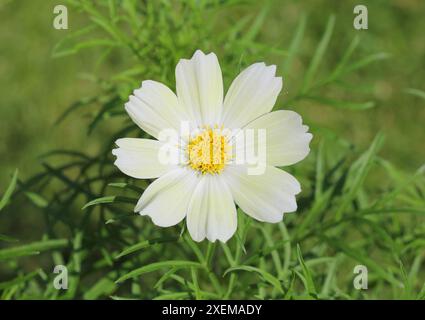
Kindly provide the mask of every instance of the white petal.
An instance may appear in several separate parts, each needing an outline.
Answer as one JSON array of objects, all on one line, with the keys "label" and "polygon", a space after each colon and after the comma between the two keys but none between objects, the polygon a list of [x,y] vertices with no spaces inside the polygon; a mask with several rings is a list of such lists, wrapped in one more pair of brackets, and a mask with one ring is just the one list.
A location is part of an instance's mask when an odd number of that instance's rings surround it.
[{"label": "white petal", "polygon": [[198,125],[216,125],[220,119],[221,115],[223,100],[223,84],[220,66],[216,55],[213,53],[206,55],[198,49],[190,60],[184,59],[180,60],[176,68],[176,80],[177,94],[180,104],[184,106],[187,112],[193,120],[195,118]]},{"label": "white petal", "polygon": [[188,230],[192,238],[196,241],[202,241],[205,237],[212,242],[219,240],[225,243],[235,233],[237,226],[237,219],[236,208],[230,190],[222,177],[218,176],[205,175],[201,179],[201,181],[193,192],[193,196],[189,206],[187,221]]},{"label": "white petal", "polygon": [[119,148],[113,150],[112,152],[117,158],[114,164],[125,174],[135,178],[142,179],[156,178],[167,172],[173,167],[172,164],[161,163],[158,158],[160,149],[164,144],[156,140],[132,138],[125,138],[116,140],[116,143]]},{"label": "white petal", "polygon": [[178,168],[167,173],[151,183],[142,195],[135,208],[135,212],[138,212],[142,215],[148,215],[156,225],[163,227],[173,226],[183,220],[187,213],[190,199],[199,181],[199,179],[193,171],[185,168]]},{"label": "white petal", "polygon": [[172,129],[179,130],[181,121],[188,121],[189,119],[181,110],[176,96],[168,87],[158,82],[149,80],[147,81],[143,81],[141,88],[134,91],[134,95],[130,96],[129,101],[125,105],[126,110],[134,122],[142,129],[154,137],[158,139],[159,132],[164,129]]},{"label": "white petal", "polygon": [[246,166],[229,165],[223,173],[227,183],[231,190],[234,200],[245,213],[260,221],[264,221],[274,223],[281,221],[283,217],[283,213],[296,211],[297,207],[295,195],[301,191],[300,184],[293,176],[286,172],[271,166],[267,167],[265,173],[261,175],[248,175]]},{"label": "white petal", "polygon": [[266,113],[271,111],[282,88],[282,78],[275,76],[276,66],[267,66],[263,63],[255,63],[240,73],[232,83],[226,96],[224,102],[222,119],[225,127],[234,129],[241,128],[249,122]]},{"label": "white petal", "polygon": [[243,148],[248,149],[250,142],[255,144],[252,150],[260,150],[257,145],[259,140],[258,138],[259,130],[265,129],[266,135],[266,160],[267,164],[275,166],[282,166],[291,165],[304,159],[310,152],[309,144],[313,136],[308,132],[308,127],[302,124],[302,119],[300,115],[295,112],[286,110],[281,110],[266,114],[248,124],[238,135],[241,135],[247,132],[246,130],[253,129],[255,138],[250,140],[246,139],[246,145],[241,147],[236,145],[237,152],[243,152]]}]

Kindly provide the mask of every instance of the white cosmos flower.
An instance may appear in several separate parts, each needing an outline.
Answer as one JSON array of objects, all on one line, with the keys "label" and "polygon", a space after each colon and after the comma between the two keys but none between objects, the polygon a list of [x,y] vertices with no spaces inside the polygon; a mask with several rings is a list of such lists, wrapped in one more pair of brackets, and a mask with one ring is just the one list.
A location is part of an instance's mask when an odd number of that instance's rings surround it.
[{"label": "white cosmos flower", "polygon": [[[247,214],[257,220],[272,223],[281,221],[284,213],[297,211],[296,196],[301,190],[299,182],[290,174],[275,167],[291,165],[304,159],[309,153],[309,144],[312,138],[307,126],[303,125],[301,116],[292,111],[271,111],[282,88],[282,78],[275,76],[276,66],[267,66],[263,63],[255,63],[240,73],[233,82],[224,98],[222,75],[219,63],[214,53],[206,54],[198,50],[190,60],[181,59],[176,68],[176,94],[165,85],[151,80],[143,81],[141,88],[134,91],[125,107],[132,120],[142,129],[158,140],[146,139],[124,138],[116,141],[118,148],[112,151],[117,158],[115,164],[123,173],[138,179],[158,178],[144,191],[134,210],[142,215],[148,215],[156,225],[163,227],[176,225],[185,218],[190,235],[196,242],[206,238],[211,241],[219,240],[225,242],[235,233],[237,226],[237,213],[235,203]],[[248,175],[248,164],[238,164],[232,161],[234,145],[229,141],[235,137],[223,132],[221,128],[236,129],[266,129],[266,164],[264,172],[258,175]],[[158,160],[158,154],[165,143],[159,140],[160,132],[170,128],[179,131],[182,122],[188,122],[192,131],[189,137],[177,146],[187,155],[185,162],[173,164],[165,164]],[[219,150],[213,154],[223,161],[207,163],[205,153],[210,150]]]}]

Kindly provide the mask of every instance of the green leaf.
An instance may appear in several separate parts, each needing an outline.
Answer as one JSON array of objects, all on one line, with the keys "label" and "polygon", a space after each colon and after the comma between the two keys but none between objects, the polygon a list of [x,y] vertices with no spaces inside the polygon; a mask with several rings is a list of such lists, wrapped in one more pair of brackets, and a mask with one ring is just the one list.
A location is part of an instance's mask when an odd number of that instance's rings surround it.
[{"label": "green leaf", "polygon": [[418,300],[425,300],[425,283],[424,283],[417,297]]},{"label": "green leaf", "polygon": [[402,287],[402,283],[396,279],[393,275],[386,270],[381,267],[379,263],[378,263],[373,259],[364,254],[360,251],[354,248],[348,246],[344,243],[338,239],[334,237],[331,238],[327,237],[323,237],[328,244],[342,251],[347,256],[364,265],[371,270],[372,270],[381,278],[386,280],[392,284],[399,288]]},{"label": "green leaf", "polygon": [[92,160],[90,157],[82,152],[77,151],[73,150],[59,149],[55,149],[38,156],[41,158],[45,158],[57,155],[73,157],[80,158],[84,160]]},{"label": "green leaf", "polygon": [[347,208],[349,204],[353,201],[364,181],[372,165],[376,155],[383,143],[384,139],[383,134],[378,134],[373,141],[369,148],[350,169],[350,174],[352,179],[347,178],[346,182],[344,186],[344,195],[340,205],[336,212],[335,216],[336,220],[341,219]]},{"label": "green leaf", "polygon": [[335,16],[331,15],[328,20],[326,28],[321,40],[317,48],[305,75],[303,83],[301,90],[301,94],[305,93],[309,90],[313,80],[315,76],[319,66],[322,60],[328,45],[333,32],[333,30],[335,23]]},{"label": "green leaf", "polygon": [[146,273],[152,272],[164,268],[188,268],[192,267],[199,268],[203,268],[203,265],[197,262],[177,260],[170,260],[168,261],[156,262],[142,267],[134,270],[120,277],[115,283],[119,283],[131,278],[134,278]]},{"label": "green leaf", "polygon": [[244,264],[249,264],[253,262],[258,260],[258,259],[266,256],[286,245],[290,240],[281,240],[276,242],[275,242],[273,246],[270,246],[260,250],[260,251],[253,255],[247,258],[244,262]]},{"label": "green leaf", "polygon": [[46,163],[43,163],[43,166],[48,174],[56,178],[62,182],[70,188],[70,189],[77,190],[82,193],[83,193],[88,196],[93,196],[91,192],[90,191],[86,189],[86,185],[77,181],[72,180],[68,176],[64,174],[64,172],[68,167],[69,166],[65,166],[60,168],[55,168]]},{"label": "green leaf", "polygon": [[24,283],[31,279],[40,274],[41,270],[42,269],[37,269],[39,270],[34,271],[23,276],[19,276],[14,279],[8,281],[2,282],[0,282],[0,290],[5,290],[17,285]]},{"label": "green leaf", "polygon": [[301,250],[299,245],[297,245],[297,252],[298,260],[301,266],[303,274],[305,281],[305,285],[306,289],[308,292],[312,297],[317,298],[317,293],[313,279],[311,272],[305,263],[302,255]]},{"label": "green leaf", "polygon": [[405,213],[421,215],[425,215],[425,209],[423,208],[413,208],[415,207],[399,208],[394,207],[392,208],[375,209],[373,208],[369,209],[365,209],[358,212],[360,216],[361,215],[366,215],[385,214],[394,214]]},{"label": "green leaf", "polygon": [[349,73],[364,67],[370,64],[371,63],[382,60],[387,59],[392,55],[389,54],[384,52],[380,52],[380,53],[373,54],[366,57],[354,63],[349,65],[344,69],[343,73]]},{"label": "green leaf", "polygon": [[107,296],[108,296],[115,290],[116,286],[116,284],[111,280],[107,278],[102,278],[92,286],[89,290],[84,293],[84,299],[89,300],[94,300],[100,297]]},{"label": "green leaf", "polygon": [[403,263],[400,259],[399,261],[399,265],[402,281],[403,282],[404,294],[405,298],[410,299],[412,299],[412,289],[410,281]]},{"label": "green leaf", "polygon": [[255,38],[258,34],[267,16],[270,6],[271,5],[267,4],[263,6],[260,12],[256,15],[256,18],[249,29],[245,35],[242,40],[245,41],[251,41],[255,39]]},{"label": "green leaf", "polygon": [[9,242],[17,242],[20,241],[12,237],[2,234],[0,234],[0,241]]},{"label": "green leaf", "polygon": [[56,50],[54,50],[52,54],[52,58],[57,58],[64,57],[69,55],[73,55],[84,49],[95,47],[117,47],[122,46],[122,44],[116,41],[114,41],[106,39],[92,39],[85,41],[76,43],[76,44],[71,47],[59,50],[57,47]]},{"label": "green leaf", "polygon": [[344,68],[355,50],[360,42],[360,38],[356,35],[345,52],[344,55],[340,61],[337,66],[329,77],[329,78],[324,81],[324,83],[328,83],[335,80],[339,78],[344,71]]},{"label": "green leaf", "polygon": [[291,298],[294,293],[294,288],[296,277],[296,273],[297,272],[293,271],[291,273],[291,278],[287,287],[287,289],[285,286],[285,293],[283,297],[283,299],[288,300]]},{"label": "green leaf", "polygon": [[191,268],[191,273],[192,279],[195,295],[196,300],[198,300],[202,299],[202,296],[201,291],[199,287],[199,284],[197,270],[196,268]]},{"label": "green leaf", "polygon": [[12,179],[3,196],[0,201],[0,211],[7,205],[11,197],[16,186],[18,174],[18,169],[16,169],[13,175]]},{"label": "green leaf", "polygon": [[68,246],[68,239],[56,239],[54,240],[48,240],[36,242],[29,244],[17,247],[9,248],[0,250],[0,260],[12,259],[23,256],[34,255],[38,254],[43,251],[62,248]]},{"label": "green leaf", "polygon": [[316,96],[312,96],[308,95],[309,96],[304,96],[303,98],[319,102],[321,104],[341,109],[356,110],[363,110],[370,109],[376,106],[374,101],[361,102],[343,101],[329,98]]},{"label": "green leaf", "polygon": [[237,266],[229,268],[226,270],[223,276],[231,272],[242,270],[245,271],[258,273],[265,281],[269,283],[280,292],[283,293],[283,289],[279,280],[279,279],[274,276],[268,272],[259,268],[258,268],[251,266],[241,265],[243,266]]},{"label": "green leaf", "polygon": [[147,183],[145,187],[145,188],[141,188],[134,185],[132,185],[128,183],[123,183],[117,182],[119,183],[109,183],[108,186],[111,187],[125,189],[129,189],[137,192],[138,193],[143,193],[145,189],[147,187]]},{"label": "green leaf", "polygon": [[111,296],[109,297],[113,300],[140,300],[135,298],[130,298],[119,296]]},{"label": "green leaf", "polygon": [[74,103],[69,106],[57,119],[54,124],[54,125],[58,125],[59,124],[63,121],[72,113],[78,109],[82,107],[87,106],[97,101],[97,97],[85,97]]},{"label": "green leaf", "polygon": [[418,279],[418,275],[420,274],[424,256],[425,258],[425,254],[423,252],[419,252],[419,253],[415,258],[413,261],[408,277],[409,277],[409,283],[414,283],[415,279]]},{"label": "green leaf", "polygon": [[406,93],[420,98],[425,99],[425,91],[424,91],[417,89],[412,88],[408,88],[403,91]]},{"label": "green leaf", "polygon": [[37,207],[44,208],[48,206],[48,201],[41,196],[34,192],[31,192],[27,191],[29,192],[25,192],[25,194]]},{"label": "green leaf", "polygon": [[155,289],[159,288],[163,283],[178,271],[178,268],[172,268],[166,272],[156,283],[154,286]]},{"label": "green leaf", "polygon": [[169,293],[157,296],[152,300],[169,300],[186,299],[190,297],[190,295],[186,292],[176,292],[174,293]]},{"label": "green leaf", "polygon": [[315,182],[314,196],[316,203],[322,196],[324,186],[325,172],[325,140],[321,140],[318,147],[316,163]]},{"label": "green leaf", "polygon": [[395,186],[392,190],[387,192],[380,197],[375,203],[374,207],[388,206],[388,204],[392,204],[396,198],[398,196],[404,191],[416,186],[424,177],[424,167],[419,168],[413,175],[410,175],[405,179],[396,168],[387,161],[382,159],[378,159],[378,163],[384,167],[396,182]]},{"label": "green leaf", "polygon": [[169,242],[174,242],[178,241],[180,237],[176,236],[178,237],[164,237],[155,239],[147,240],[140,242],[125,249],[116,256],[115,259],[118,259],[126,255],[130,254],[139,250],[143,249],[159,244]]},{"label": "green leaf", "polygon": [[329,293],[331,289],[332,283],[336,276],[337,268],[342,256],[338,256],[333,259],[332,258],[332,262],[328,268],[326,278],[323,284],[323,286],[321,292],[321,297],[329,298]]},{"label": "green leaf", "polygon": [[69,272],[69,281],[68,279],[69,287],[65,291],[62,297],[64,299],[74,299],[76,295],[79,286],[81,274],[81,270],[82,260],[84,259],[85,253],[82,249],[83,240],[84,234],[81,230],[75,230],[74,236],[72,240],[72,249],[69,261],[67,265]]},{"label": "green leaf", "polygon": [[358,61],[351,64],[348,64],[349,59],[354,51],[358,45],[360,41],[360,37],[355,37],[338,65],[334,70],[330,76],[321,81],[315,85],[315,88],[322,86],[337,80],[344,75],[362,68],[374,62],[386,59],[390,57],[390,55],[383,52],[375,54],[370,55]]},{"label": "green leaf", "polygon": [[105,196],[107,197],[103,197],[95,199],[89,202],[83,206],[82,210],[84,210],[89,207],[91,206],[103,204],[120,203],[128,203],[135,204],[138,200],[138,199],[120,196]]},{"label": "green leaf", "polygon": [[291,67],[294,59],[298,52],[302,41],[305,29],[306,24],[306,20],[307,20],[305,15],[302,15],[299,20],[295,34],[293,38],[289,47],[287,57],[286,55],[285,61],[283,65],[283,69],[284,73],[289,73]]}]

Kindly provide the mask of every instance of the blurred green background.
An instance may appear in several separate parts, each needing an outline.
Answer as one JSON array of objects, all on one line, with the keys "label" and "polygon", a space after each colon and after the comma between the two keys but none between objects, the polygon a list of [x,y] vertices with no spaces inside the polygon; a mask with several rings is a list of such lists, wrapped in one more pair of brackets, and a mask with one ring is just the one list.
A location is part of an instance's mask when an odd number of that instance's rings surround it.
[{"label": "blurred green background", "polygon": [[[386,142],[378,154],[406,173],[411,174],[424,164],[425,155],[424,140],[425,98],[410,93],[411,88],[425,91],[425,18],[425,0],[361,1],[368,9],[369,29],[360,31],[353,28],[353,9],[358,1],[289,1],[278,0],[264,1],[222,0],[200,1],[140,1],[137,14],[147,19],[151,30],[142,30],[135,43],[143,53],[142,59],[122,45],[105,57],[106,48],[97,46],[86,48],[73,55],[53,57],[59,43],[77,31],[94,24],[87,15],[69,6],[69,30],[56,30],[52,27],[54,6],[62,2],[50,0],[0,0],[0,97],[0,159],[0,196],[5,189],[15,168],[19,168],[19,178],[24,181],[42,169],[42,155],[53,149],[77,150],[93,157],[98,162],[89,174],[79,176],[76,169],[66,173],[72,183],[57,181],[45,188],[41,182],[40,191],[51,203],[38,203],[20,195],[14,198],[2,217],[0,232],[17,238],[24,243],[39,240],[47,234],[74,240],[84,231],[85,242],[83,248],[89,252],[86,272],[90,273],[100,252],[104,255],[120,252],[127,245],[173,231],[153,227],[149,221],[132,215],[131,227],[103,223],[116,211],[96,208],[96,215],[79,210],[83,204],[94,198],[110,194],[104,188],[107,183],[127,179],[112,166],[110,148],[103,149],[110,139],[129,122],[125,115],[103,119],[90,135],[87,129],[102,107],[111,102],[101,95],[108,91],[107,79],[112,79],[112,108],[114,112],[122,112],[122,101],[137,84],[153,75],[173,88],[172,75],[177,59],[191,57],[195,49],[215,52],[222,63],[226,88],[237,73],[238,69],[258,60],[277,65],[277,74],[284,77],[284,88],[276,104],[299,112],[316,135],[309,158],[294,169],[303,186],[299,214],[287,218],[290,234],[301,239],[309,257],[336,256],[341,252],[332,247],[324,253],[320,229],[317,235],[319,242],[303,241],[301,229],[313,230],[324,220],[332,220],[345,191],[340,184],[343,178],[334,178],[331,168],[338,159],[328,159],[329,177],[326,188],[336,187],[329,205],[317,210],[316,183],[314,172],[319,152],[318,142],[327,128],[349,143],[355,152],[366,150],[379,131],[385,134]],[[382,255],[377,258],[384,268],[395,275],[400,258],[419,275],[415,290],[420,286],[424,271],[421,267],[423,243],[421,239],[423,220],[393,215],[368,222],[373,227],[379,226],[379,232],[366,230],[367,236],[356,234],[361,228],[353,223],[344,225],[339,234],[341,240],[354,239],[366,257],[382,249]],[[328,101],[295,98],[332,15],[336,18],[333,33],[315,78],[324,79],[334,70],[355,37],[359,37],[359,45],[349,62],[373,56],[384,57],[316,91],[319,96],[348,102],[334,106]],[[405,184],[415,190],[397,198],[406,181],[394,179],[398,186],[393,187],[381,170],[373,170],[365,186],[348,201],[354,214],[358,208],[375,208],[375,201],[385,209],[387,205],[397,205],[423,207],[423,191],[411,183]],[[285,69],[287,51],[302,17],[306,17],[306,24],[300,47],[289,70]],[[10,261],[3,280],[12,278],[16,270],[29,272],[41,264],[38,259],[26,258],[21,264]],[[86,97],[97,97],[101,102],[78,109],[61,123],[55,123],[68,107]],[[247,29],[255,31],[252,48],[245,41],[245,29],[229,35],[222,31],[237,29],[245,20]],[[110,282],[132,266],[121,266],[103,270]],[[268,243],[255,236],[247,245],[249,255]],[[153,258],[142,259],[143,263],[164,256],[174,258],[175,250],[170,245],[171,250],[154,251]],[[371,297],[399,296],[399,291],[389,291],[384,283]],[[92,274],[85,275],[76,297],[81,297],[92,284]],[[367,110],[350,110],[349,103],[374,102],[374,107]],[[209,9],[202,8],[192,17],[189,9],[206,2],[214,4],[210,20]],[[107,4],[114,2],[126,14],[126,7],[119,1],[99,0],[102,13],[108,13]],[[60,49],[83,43],[85,33],[70,39]],[[275,225],[262,225],[264,233],[279,239]],[[343,285],[351,284],[352,264],[346,264]],[[63,254],[71,265],[78,252],[67,247]],[[137,69],[140,63],[140,70],[125,77],[122,70]],[[328,272],[325,268],[315,280],[322,281]],[[61,164],[60,157],[50,160],[54,167]],[[309,217],[315,211],[324,210],[323,216]],[[176,30],[156,30],[156,19],[161,19],[157,26]],[[48,269],[51,265],[47,257],[41,256]],[[91,256],[92,246],[97,246],[96,255]],[[118,240],[109,242],[109,238],[117,234]],[[134,266],[142,264],[135,255]],[[138,37],[129,31],[123,27],[128,36]],[[90,216],[92,224],[86,224],[85,217]],[[208,31],[196,30],[199,24]],[[78,0],[77,4],[91,1]]]},{"label": "blurred green background", "polygon": [[[307,14],[308,22],[303,45],[312,50],[320,39],[329,14],[334,13],[336,17],[336,26],[330,48],[326,53],[324,62],[330,65],[339,58],[355,34],[361,35],[361,49],[370,52],[385,52],[391,54],[390,58],[367,67],[360,72],[357,80],[351,84],[353,100],[357,94],[377,102],[377,107],[367,112],[351,112],[348,117],[346,110],[339,110],[318,104],[314,108],[297,105],[291,107],[307,117],[335,129],[351,142],[365,147],[380,129],[387,135],[387,142],[383,150],[385,157],[407,170],[413,171],[425,161],[424,137],[425,101],[404,93],[405,88],[425,89],[425,44],[423,32],[425,28],[425,0],[377,0],[361,2],[367,5],[369,13],[369,30],[356,31],[353,27],[353,8],[358,1],[274,1],[258,39],[263,43],[286,48],[301,14]],[[84,26],[85,21],[81,19],[78,12],[69,11],[69,30],[55,30],[52,26],[54,6],[61,3],[53,0],[27,0],[15,1],[1,0],[0,5],[0,57],[0,83],[1,105],[0,150],[1,158],[0,185],[4,187],[15,167],[19,168],[23,176],[28,176],[39,168],[38,156],[53,148],[76,148],[87,152],[96,147],[96,139],[87,139],[85,131],[81,130],[83,117],[77,116],[56,127],[53,123],[67,107],[77,99],[96,93],[97,88],[83,77],[85,72],[105,76],[128,64],[119,57],[111,58],[105,63],[95,66],[102,50],[96,48],[71,56],[53,59],[52,54],[53,47],[72,30]],[[249,3],[228,10],[226,23],[231,23],[247,15],[255,15],[262,4]],[[284,91],[288,92],[297,78],[297,72],[283,75],[285,80]],[[278,64],[278,73],[282,75],[281,69],[284,59],[271,55],[263,57],[265,62]],[[296,60],[296,68],[302,70],[306,67]],[[185,57],[191,56],[192,52],[188,51]]]}]

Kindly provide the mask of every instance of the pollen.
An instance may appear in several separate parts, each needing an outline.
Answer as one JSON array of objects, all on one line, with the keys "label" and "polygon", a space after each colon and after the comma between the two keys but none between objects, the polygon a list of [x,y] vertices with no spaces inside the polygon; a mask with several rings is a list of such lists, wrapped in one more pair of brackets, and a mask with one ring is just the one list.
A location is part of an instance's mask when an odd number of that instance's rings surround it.
[{"label": "pollen", "polygon": [[229,146],[227,142],[226,137],[223,133],[223,129],[216,126],[213,128],[205,126],[202,131],[191,139],[189,141],[187,149],[188,155],[188,164],[192,169],[200,172],[203,174],[218,174],[222,172],[230,158]]}]

